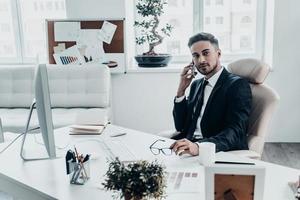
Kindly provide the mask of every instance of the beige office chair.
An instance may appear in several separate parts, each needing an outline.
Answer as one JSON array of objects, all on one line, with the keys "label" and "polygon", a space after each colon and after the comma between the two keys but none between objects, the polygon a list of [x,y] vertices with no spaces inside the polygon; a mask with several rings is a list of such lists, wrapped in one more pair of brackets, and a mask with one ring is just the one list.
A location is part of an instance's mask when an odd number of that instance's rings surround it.
[{"label": "beige office chair", "polygon": [[248,131],[248,140],[249,150],[229,151],[232,153],[243,156],[256,159],[260,159],[263,151],[266,136],[268,132],[268,128],[272,117],[277,105],[279,101],[279,96],[276,91],[264,84],[263,83],[270,71],[270,67],[266,64],[258,60],[254,59],[243,59],[236,61],[229,64],[227,69],[232,73],[241,76],[249,81],[252,93],[252,109],[250,115]]}]

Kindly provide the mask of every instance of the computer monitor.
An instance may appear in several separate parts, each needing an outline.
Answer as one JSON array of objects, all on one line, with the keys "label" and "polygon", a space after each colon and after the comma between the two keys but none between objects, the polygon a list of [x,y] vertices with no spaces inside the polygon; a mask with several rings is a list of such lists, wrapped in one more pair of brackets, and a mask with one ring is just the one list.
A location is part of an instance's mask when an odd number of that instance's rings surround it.
[{"label": "computer monitor", "polygon": [[[31,106],[30,111],[25,130],[20,155],[25,160],[36,160],[52,158],[56,157],[55,145],[52,115],[49,88],[48,80],[47,69],[45,64],[39,64],[35,71],[34,88],[35,86],[35,99]],[[45,147],[49,157],[26,158],[24,154],[24,146],[26,135],[28,134],[30,121],[34,107],[36,108],[40,130]]]}]

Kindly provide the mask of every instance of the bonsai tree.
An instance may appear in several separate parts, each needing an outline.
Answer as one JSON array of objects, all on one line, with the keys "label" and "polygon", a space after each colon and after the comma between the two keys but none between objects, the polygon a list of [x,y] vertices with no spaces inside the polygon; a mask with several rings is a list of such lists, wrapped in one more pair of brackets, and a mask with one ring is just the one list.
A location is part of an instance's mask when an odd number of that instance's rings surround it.
[{"label": "bonsai tree", "polygon": [[138,28],[140,31],[140,36],[136,37],[136,42],[139,46],[147,42],[149,45],[149,51],[143,54],[144,55],[157,55],[154,50],[155,47],[163,42],[164,36],[170,36],[173,27],[169,24],[168,23],[163,27],[158,30],[160,21],[159,17],[164,13],[163,10],[164,5],[167,4],[167,0],[138,0],[136,7],[139,15],[141,15],[143,19],[140,21],[135,21],[134,26]]},{"label": "bonsai tree", "polygon": [[109,164],[109,168],[106,174],[106,178],[103,184],[106,190],[120,191],[118,196],[127,200],[137,200],[145,198],[145,197],[150,198],[160,199],[164,198],[165,191],[164,190],[166,186],[165,182],[164,173],[164,167],[160,165],[156,162],[140,161],[126,165],[120,162],[118,158],[113,161]]}]

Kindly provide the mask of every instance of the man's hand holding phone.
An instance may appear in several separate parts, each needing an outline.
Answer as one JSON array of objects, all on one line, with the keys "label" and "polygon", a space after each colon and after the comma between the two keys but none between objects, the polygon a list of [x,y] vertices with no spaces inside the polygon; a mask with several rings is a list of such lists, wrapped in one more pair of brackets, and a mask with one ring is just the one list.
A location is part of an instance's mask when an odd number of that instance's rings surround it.
[{"label": "man's hand holding phone", "polygon": [[187,78],[192,78],[193,79],[196,75],[197,73],[195,69],[196,69],[196,68],[193,62],[189,65],[191,66],[188,72],[189,76],[188,74]]},{"label": "man's hand holding phone", "polygon": [[183,72],[182,70],[180,82],[177,92],[177,97],[179,97],[184,96],[186,88],[189,86],[192,80],[195,76],[196,74],[195,67],[193,62],[191,62],[188,66],[184,67]]}]

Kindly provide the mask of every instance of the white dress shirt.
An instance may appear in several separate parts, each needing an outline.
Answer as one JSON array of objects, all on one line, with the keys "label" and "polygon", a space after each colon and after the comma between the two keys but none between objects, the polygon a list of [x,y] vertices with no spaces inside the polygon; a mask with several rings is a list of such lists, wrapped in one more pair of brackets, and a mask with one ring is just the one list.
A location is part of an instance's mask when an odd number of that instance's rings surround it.
[{"label": "white dress shirt", "polygon": [[[196,128],[194,133],[194,137],[201,138],[203,138],[200,125],[201,120],[206,107],[206,105],[208,101],[210,95],[222,72],[224,68],[223,66],[219,71],[207,80],[208,82],[208,83],[205,88],[204,93],[203,104],[201,110],[201,112],[197,121]],[[183,97],[176,97],[175,99],[175,103],[178,103],[182,101],[185,97],[186,96],[181,96]],[[195,112],[196,107],[195,105],[194,110]]]}]

